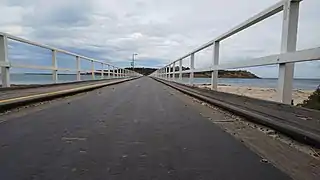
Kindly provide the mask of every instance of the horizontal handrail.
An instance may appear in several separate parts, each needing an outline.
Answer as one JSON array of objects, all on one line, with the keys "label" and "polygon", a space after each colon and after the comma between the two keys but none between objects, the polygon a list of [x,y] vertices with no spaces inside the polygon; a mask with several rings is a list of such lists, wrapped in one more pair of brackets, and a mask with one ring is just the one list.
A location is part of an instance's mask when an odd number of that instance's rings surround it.
[{"label": "horizontal handrail", "polygon": [[[229,31],[208,42],[192,51],[174,61],[175,62],[180,61],[178,60],[183,59],[206,48],[211,46],[217,41],[221,41],[245,29],[262,21],[267,18],[272,16],[282,11],[283,10],[283,6],[285,1],[282,1],[270,7],[263,11],[252,17],[240,24],[233,28]],[[171,62],[169,65],[172,64]]]},{"label": "horizontal handrail", "polygon": [[[207,68],[202,68],[192,70],[194,71],[188,70],[183,70],[182,73],[199,72],[207,72],[217,70],[233,69],[238,68],[252,67],[263,66],[278,64],[289,63],[303,62],[307,61],[320,60],[320,47],[316,48],[315,48],[303,50],[287,53],[277,54],[263,57],[255,58],[249,60],[245,60],[237,63],[229,63],[221,64],[216,66],[212,66]],[[173,72],[168,73],[173,75]],[[180,72],[175,72],[176,75]]]},{"label": "horizontal handrail", "polygon": [[31,45],[37,46],[38,47],[47,49],[52,50],[54,50],[61,53],[77,57],[87,60],[99,63],[103,63],[110,66],[118,68],[118,67],[112,65],[108,63],[91,58],[81,55],[64,50],[47,45],[38,43],[36,42],[31,41],[26,39],[11,35],[11,34],[0,32],[0,36],[4,36],[12,40],[13,40],[24,43]]}]

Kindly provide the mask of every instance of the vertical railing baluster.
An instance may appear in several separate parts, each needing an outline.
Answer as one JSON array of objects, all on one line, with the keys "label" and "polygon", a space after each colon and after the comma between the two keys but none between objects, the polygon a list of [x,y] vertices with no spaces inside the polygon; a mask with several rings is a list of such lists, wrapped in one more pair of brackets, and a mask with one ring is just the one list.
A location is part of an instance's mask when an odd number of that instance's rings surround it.
[{"label": "vertical railing baluster", "polygon": [[116,67],[112,66],[113,68],[112,75],[113,73],[113,78],[115,78],[115,68]]},{"label": "vertical railing baluster", "polygon": [[172,64],[170,64],[169,67],[169,74],[170,72],[169,76],[169,80],[172,81]]},{"label": "vertical railing baluster", "polygon": [[95,80],[95,70],[94,61],[91,61],[91,68],[92,80]]},{"label": "vertical railing baluster", "polygon": [[181,84],[182,81],[182,59],[180,59],[179,62],[179,80]]},{"label": "vertical railing baluster", "polygon": [[1,67],[1,73],[2,87],[10,87],[11,83],[10,82],[10,68],[8,56],[8,43],[7,36],[3,35],[0,35],[0,62],[2,62],[6,64],[9,64],[5,67]]},{"label": "vertical railing baluster", "polygon": [[109,80],[111,76],[110,73],[110,65],[108,63],[107,67],[108,65],[108,78]]},{"label": "vertical railing baluster", "polygon": [[167,79],[167,67],[164,67],[164,71],[165,71],[164,75],[164,79]]},{"label": "vertical railing baluster", "polygon": [[213,69],[211,76],[211,89],[213,90],[217,90],[218,82],[218,69],[214,69],[218,66],[219,62],[219,55],[220,43],[221,42],[217,41],[213,44],[213,57],[212,55],[213,63],[212,61],[213,67],[212,65]]},{"label": "vertical railing baluster", "polygon": [[194,85],[194,53],[192,53],[190,57],[190,70],[189,81],[190,85]]},{"label": "vertical railing baluster", "polygon": [[81,81],[81,68],[80,65],[81,67],[80,62],[80,57],[78,56],[76,56],[77,71],[77,81]]},{"label": "vertical railing baluster", "polygon": [[168,76],[168,80],[171,81],[172,79],[171,75],[172,73],[171,69],[171,65],[172,64],[168,65],[168,74],[169,72]]},{"label": "vertical railing baluster", "polygon": [[[281,53],[293,52],[296,51],[297,33],[298,25],[299,9],[299,5],[300,1],[286,1],[284,5],[283,16],[282,34],[281,41]],[[277,93],[278,95],[278,101],[286,104],[290,104],[292,99],[292,91],[294,72],[294,63],[286,63],[282,64],[279,64],[278,85]]]},{"label": "vertical railing baluster", "polygon": [[101,63],[101,69],[102,67],[101,72],[101,79],[104,79],[104,65],[105,64]]},{"label": "vertical railing baluster", "polygon": [[58,71],[56,55],[56,50],[52,50],[52,69],[53,67],[52,74],[53,82],[56,83],[58,82]]},{"label": "vertical railing baluster", "polygon": [[175,61],[173,64],[173,79],[171,80],[175,81]]}]

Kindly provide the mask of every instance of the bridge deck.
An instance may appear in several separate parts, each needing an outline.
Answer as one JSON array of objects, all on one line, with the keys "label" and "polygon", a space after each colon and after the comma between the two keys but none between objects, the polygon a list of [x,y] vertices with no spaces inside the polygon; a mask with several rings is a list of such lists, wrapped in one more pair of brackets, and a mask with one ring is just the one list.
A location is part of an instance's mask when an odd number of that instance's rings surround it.
[{"label": "bridge deck", "polygon": [[[290,179],[288,176],[268,163],[262,163],[260,157],[251,151],[238,141],[205,118],[178,98],[170,93],[169,88],[149,78],[140,78],[140,79],[101,89],[65,100],[50,104],[42,108],[3,116],[0,126],[0,179],[42,179],[131,179],[255,179]],[[223,114],[216,112],[216,119],[223,119]]]}]

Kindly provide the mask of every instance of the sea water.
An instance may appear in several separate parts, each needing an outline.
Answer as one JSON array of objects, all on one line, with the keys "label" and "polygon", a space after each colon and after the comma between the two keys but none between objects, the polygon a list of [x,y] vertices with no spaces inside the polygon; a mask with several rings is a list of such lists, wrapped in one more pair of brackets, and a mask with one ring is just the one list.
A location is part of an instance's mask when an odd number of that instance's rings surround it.
[{"label": "sea water", "polygon": [[[219,78],[218,83],[221,84],[235,86],[247,86],[267,88],[277,88],[277,79],[267,78],[256,79],[236,78]],[[10,74],[11,84],[21,85],[32,84],[49,84],[53,83],[51,74]],[[320,84],[320,79],[294,79],[293,84],[293,88],[296,89],[311,90],[315,90]],[[58,82],[62,83],[65,82],[69,82],[76,81],[76,74],[58,74]],[[194,84],[210,84],[212,78],[194,78]],[[85,75],[81,75],[81,80],[92,80],[92,74],[87,74]],[[189,78],[183,78],[183,83],[189,83]],[[99,79],[102,77],[96,74],[94,79]],[[0,82],[1,84],[1,79]]]}]

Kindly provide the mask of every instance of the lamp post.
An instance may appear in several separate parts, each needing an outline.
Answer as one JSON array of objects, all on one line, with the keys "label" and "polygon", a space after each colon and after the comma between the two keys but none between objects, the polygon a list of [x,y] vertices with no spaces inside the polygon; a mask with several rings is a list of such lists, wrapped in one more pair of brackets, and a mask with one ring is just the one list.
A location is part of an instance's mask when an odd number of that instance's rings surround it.
[{"label": "lamp post", "polygon": [[134,72],[134,64],[135,56],[139,54],[135,53],[133,54],[132,55],[132,60],[131,65]]}]

